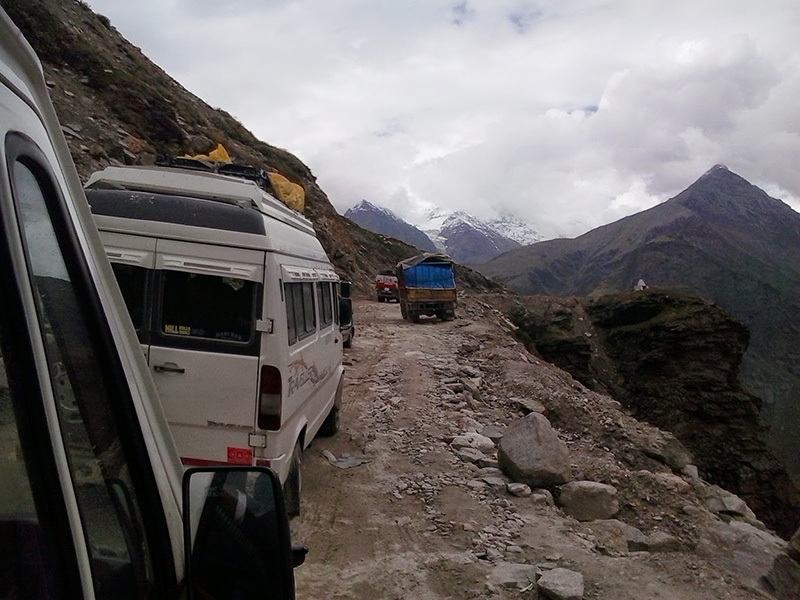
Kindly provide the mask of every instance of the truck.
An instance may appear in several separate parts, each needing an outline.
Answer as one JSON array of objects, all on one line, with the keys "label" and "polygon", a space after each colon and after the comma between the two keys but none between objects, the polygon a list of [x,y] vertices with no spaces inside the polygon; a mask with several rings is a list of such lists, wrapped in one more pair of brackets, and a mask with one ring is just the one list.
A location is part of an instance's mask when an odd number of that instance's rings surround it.
[{"label": "truck", "polygon": [[128,311],[106,254],[48,92],[40,61],[5,11],[0,7],[0,281],[0,473],[0,596],[6,598],[79,599],[204,598],[295,598],[292,568],[304,558],[306,549],[293,549],[281,485],[276,473],[266,466],[206,466],[184,470]]},{"label": "truck", "polygon": [[457,294],[453,261],[450,256],[443,254],[424,253],[399,262],[396,266],[396,274],[398,281],[398,290],[402,319],[418,323],[420,316],[434,316],[443,322],[454,319],[457,302]]},{"label": "truck", "polygon": [[376,275],[375,282],[376,295],[378,302],[384,302],[399,301],[398,284],[398,279],[393,269],[383,269]]}]

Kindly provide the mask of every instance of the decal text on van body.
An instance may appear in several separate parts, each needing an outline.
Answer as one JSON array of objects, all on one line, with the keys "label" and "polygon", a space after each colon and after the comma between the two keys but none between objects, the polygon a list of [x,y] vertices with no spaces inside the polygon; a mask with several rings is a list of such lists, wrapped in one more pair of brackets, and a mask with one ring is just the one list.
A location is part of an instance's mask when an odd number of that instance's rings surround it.
[{"label": "decal text on van body", "polygon": [[307,383],[311,381],[312,387],[316,387],[317,384],[327,378],[329,371],[328,365],[321,371],[314,364],[308,365],[302,357],[297,360],[292,362],[288,365],[289,369],[288,384],[288,396],[290,397]]}]

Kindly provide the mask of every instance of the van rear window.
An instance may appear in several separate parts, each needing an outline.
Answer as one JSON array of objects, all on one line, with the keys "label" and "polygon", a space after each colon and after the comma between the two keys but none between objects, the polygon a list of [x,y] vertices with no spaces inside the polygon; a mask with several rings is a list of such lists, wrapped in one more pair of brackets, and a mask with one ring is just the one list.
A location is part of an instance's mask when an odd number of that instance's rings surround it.
[{"label": "van rear window", "polygon": [[161,318],[159,326],[161,335],[210,339],[226,342],[241,343],[250,343],[254,337],[255,307],[255,282],[227,277],[180,272],[166,270],[164,274]]}]

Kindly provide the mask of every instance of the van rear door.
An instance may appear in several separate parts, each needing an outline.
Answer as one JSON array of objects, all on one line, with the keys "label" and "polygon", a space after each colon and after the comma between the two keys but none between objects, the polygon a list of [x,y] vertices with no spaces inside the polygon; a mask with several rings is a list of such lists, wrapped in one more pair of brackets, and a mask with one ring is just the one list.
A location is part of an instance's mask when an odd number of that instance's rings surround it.
[{"label": "van rear door", "polygon": [[180,454],[185,464],[202,465],[226,463],[252,464],[253,458],[250,435],[254,432],[260,343],[255,321],[260,318],[265,252],[158,239],[155,260],[154,298],[148,361]]}]

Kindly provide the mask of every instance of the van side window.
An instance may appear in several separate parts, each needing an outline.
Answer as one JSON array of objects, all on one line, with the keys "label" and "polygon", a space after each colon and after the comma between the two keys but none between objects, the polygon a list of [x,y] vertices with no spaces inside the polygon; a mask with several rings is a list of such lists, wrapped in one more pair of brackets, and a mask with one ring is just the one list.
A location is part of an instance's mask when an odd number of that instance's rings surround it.
[{"label": "van side window", "polygon": [[287,327],[289,334],[288,340],[290,345],[316,331],[316,313],[313,284],[304,282],[302,283],[285,283],[284,287],[287,310]]},{"label": "van side window", "polygon": [[330,282],[322,282],[317,284],[318,288],[318,300],[320,308],[320,314],[321,328],[329,326],[333,321],[333,308],[331,286]]},{"label": "van side window", "polygon": [[255,282],[240,279],[167,270],[163,274],[162,312],[159,327],[160,333],[167,336],[177,336],[209,339],[226,342],[249,344],[255,336]]},{"label": "van side window", "polygon": [[122,402],[126,393],[115,381],[116,370],[106,351],[99,323],[92,315],[90,285],[75,282],[73,274],[83,277],[74,239],[62,221],[57,221],[59,197],[45,169],[28,157],[21,157],[10,165],[13,195],[18,208],[26,255],[32,280],[39,325],[43,333],[45,354],[66,456],[91,562],[96,598],[151,598],[155,580],[154,565],[142,517],[142,509],[133,482],[134,467],[128,461],[131,437],[119,429],[116,415],[112,414],[112,403]]},{"label": "van side window", "polygon": [[144,320],[146,297],[146,281],[147,271],[145,268],[131,265],[112,263],[112,267],[132,321],[137,332],[141,336],[145,326]]}]

